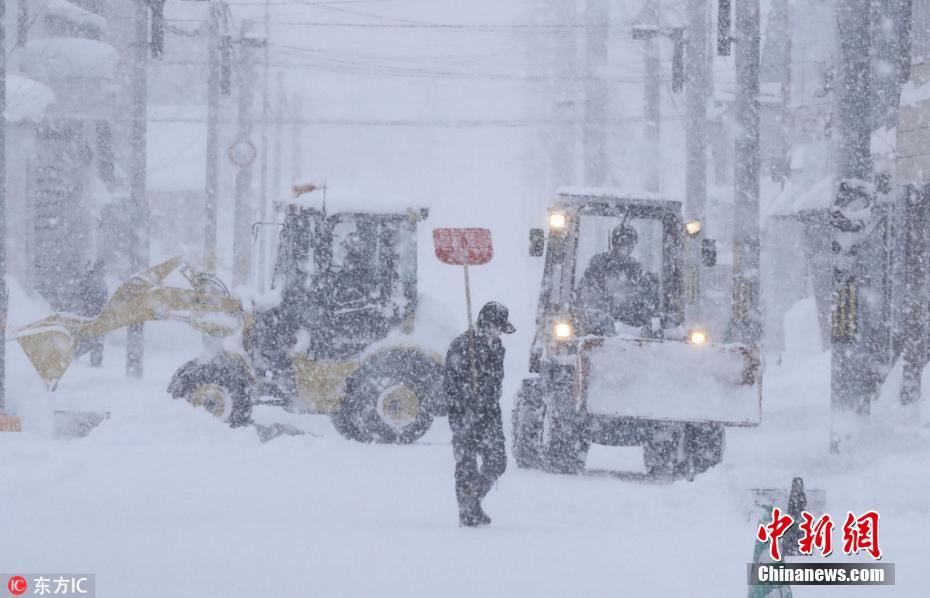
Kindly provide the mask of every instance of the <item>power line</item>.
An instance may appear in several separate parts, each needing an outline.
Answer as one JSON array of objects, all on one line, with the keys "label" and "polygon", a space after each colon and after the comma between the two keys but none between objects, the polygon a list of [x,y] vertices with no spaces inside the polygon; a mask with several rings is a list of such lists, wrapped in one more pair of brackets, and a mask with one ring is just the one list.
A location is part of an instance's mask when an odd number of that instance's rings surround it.
[{"label": "power line", "polygon": [[[525,23],[473,24],[413,22],[383,23],[334,22],[320,21],[289,21],[271,21],[270,25],[328,28],[390,29],[408,30],[413,29],[481,32],[526,31],[548,33],[566,30],[575,30],[579,31],[591,29],[583,24],[551,24]],[[605,29],[625,30],[632,26],[628,23],[613,23],[598,26]],[[190,19],[172,18],[166,20],[176,22],[201,22],[197,19]]]},{"label": "power line", "polygon": [[[317,118],[315,119],[289,119],[282,122],[286,125],[348,126],[424,127],[461,128],[503,127],[509,128],[541,126],[577,126],[579,121],[573,120],[539,119],[377,119]],[[594,124],[605,126],[616,126],[644,121],[644,117],[634,116],[630,117],[605,119]],[[148,123],[181,123],[202,124],[206,120],[202,118],[156,118],[148,118]],[[683,118],[680,114],[662,117],[662,121],[677,121]],[[270,124],[274,121],[254,120],[253,124]],[[221,120],[220,123],[232,123],[232,120]]]}]

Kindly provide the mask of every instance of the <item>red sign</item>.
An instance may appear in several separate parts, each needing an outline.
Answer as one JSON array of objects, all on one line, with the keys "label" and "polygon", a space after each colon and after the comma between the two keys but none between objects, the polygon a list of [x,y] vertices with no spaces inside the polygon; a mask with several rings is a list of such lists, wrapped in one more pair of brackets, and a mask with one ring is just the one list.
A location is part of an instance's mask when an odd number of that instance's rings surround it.
[{"label": "red sign", "polygon": [[438,228],[433,230],[433,237],[436,257],[442,262],[451,265],[480,265],[488,263],[493,257],[493,248],[490,230],[482,228]]}]

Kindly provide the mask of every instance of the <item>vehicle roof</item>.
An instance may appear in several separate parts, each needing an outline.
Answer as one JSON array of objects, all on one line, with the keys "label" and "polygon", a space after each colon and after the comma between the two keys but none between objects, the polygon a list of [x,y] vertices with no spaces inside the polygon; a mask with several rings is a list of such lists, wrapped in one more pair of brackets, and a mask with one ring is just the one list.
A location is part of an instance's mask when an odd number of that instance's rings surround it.
[{"label": "vehicle roof", "polygon": [[317,210],[322,210],[324,206],[328,215],[334,215],[338,213],[345,213],[379,215],[406,215],[412,210],[418,212],[421,206],[414,205],[410,200],[399,196],[386,189],[367,189],[353,185],[326,185],[324,178],[301,179],[294,185],[316,185],[318,189],[296,196],[291,195],[276,202],[284,206],[292,205],[302,208]]},{"label": "vehicle roof", "polygon": [[605,203],[618,205],[633,204],[675,211],[680,211],[682,202],[665,198],[661,194],[643,191],[636,191],[613,188],[589,187],[571,186],[557,189],[557,203],[564,206],[579,207],[591,203]]}]

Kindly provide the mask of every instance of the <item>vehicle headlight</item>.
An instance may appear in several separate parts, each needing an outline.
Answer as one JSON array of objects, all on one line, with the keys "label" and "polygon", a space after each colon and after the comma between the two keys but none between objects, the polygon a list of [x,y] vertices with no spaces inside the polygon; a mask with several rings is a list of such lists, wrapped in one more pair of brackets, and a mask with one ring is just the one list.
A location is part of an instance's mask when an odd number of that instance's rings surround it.
[{"label": "vehicle headlight", "polygon": [[552,212],[549,216],[549,225],[551,229],[559,230],[563,229],[566,225],[567,219],[565,214],[561,212]]},{"label": "vehicle headlight", "polygon": [[703,330],[695,329],[688,332],[687,339],[689,343],[698,345],[706,343],[708,339],[707,333]]},{"label": "vehicle headlight", "polygon": [[553,328],[553,332],[556,339],[561,340],[566,340],[571,338],[573,334],[573,329],[571,324],[566,321],[557,321]]},{"label": "vehicle headlight", "polygon": [[685,229],[688,235],[694,236],[700,233],[702,229],[702,223],[698,220],[693,220],[685,223]]}]

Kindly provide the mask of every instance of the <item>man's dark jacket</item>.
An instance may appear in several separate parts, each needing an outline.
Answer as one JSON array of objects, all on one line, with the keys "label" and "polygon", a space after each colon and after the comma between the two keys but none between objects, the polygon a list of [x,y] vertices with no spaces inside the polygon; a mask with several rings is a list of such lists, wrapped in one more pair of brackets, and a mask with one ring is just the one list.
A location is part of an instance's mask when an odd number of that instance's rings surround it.
[{"label": "man's dark jacket", "polygon": [[479,421],[495,416],[499,418],[501,414],[500,403],[501,390],[504,373],[504,358],[505,350],[500,338],[490,338],[470,330],[456,337],[447,352],[444,382],[444,389],[450,401],[449,421],[453,429],[468,427]]}]

